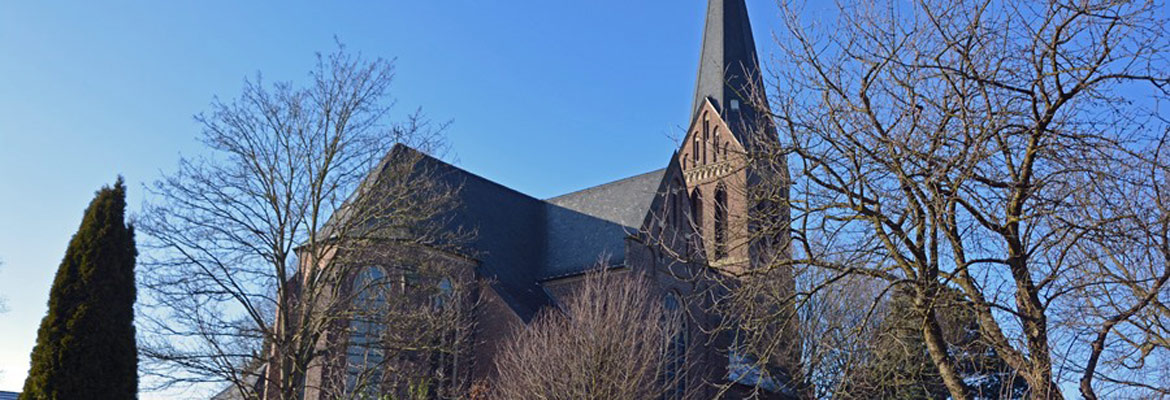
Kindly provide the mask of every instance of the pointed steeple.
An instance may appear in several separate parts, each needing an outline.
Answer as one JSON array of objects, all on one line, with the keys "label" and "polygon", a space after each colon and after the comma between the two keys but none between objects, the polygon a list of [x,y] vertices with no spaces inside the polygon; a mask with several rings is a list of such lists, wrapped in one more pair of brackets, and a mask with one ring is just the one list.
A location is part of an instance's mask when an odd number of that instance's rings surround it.
[{"label": "pointed steeple", "polygon": [[744,0],[709,0],[694,102],[692,109],[692,121],[705,99],[710,99],[741,142],[748,146],[746,138],[751,130],[760,127],[759,115],[751,106],[754,102],[746,97],[756,93],[762,93],[763,86],[756,49],[746,5]]}]

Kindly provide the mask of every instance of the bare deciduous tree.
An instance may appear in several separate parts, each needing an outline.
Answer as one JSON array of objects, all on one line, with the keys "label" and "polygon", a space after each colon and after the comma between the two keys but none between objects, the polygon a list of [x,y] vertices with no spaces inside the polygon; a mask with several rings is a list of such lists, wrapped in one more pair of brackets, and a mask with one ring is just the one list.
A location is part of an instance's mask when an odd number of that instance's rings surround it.
[{"label": "bare deciduous tree", "polygon": [[[1170,395],[1165,380],[1170,349],[1166,345],[1166,281],[1170,274],[1166,249],[1165,164],[1162,147],[1168,121],[1160,105],[1167,99],[1170,77],[1167,61],[1166,9],[1159,3],[1142,1],[1059,1],[1017,2],[920,0],[911,2],[866,1],[838,6],[836,23],[817,25],[791,3],[781,2],[783,25],[773,77],[778,87],[771,102],[784,147],[748,155],[756,163],[791,166],[793,184],[788,202],[792,210],[793,258],[776,264],[798,271],[796,302],[806,307],[820,294],[866,278],[882,283],[884,293],[906,293],[930,361],[953,399],[970,399],[975,394],[946,335],[947,293],[956,293],[976,318],[980,340],[1027,382],[1030,398],[1063,399],[1065,385],[1075,382],[1086,399],[1105,389],[1114,398]],[[880,309],[883,296],[874,296],[868,309]]]},{"label": "bare deciduous tree", "polygon": [[195,118],[203,125],[202,140],[210,151],[203,157],[181,159],[178,170],[155,183],[137,225],[147,237],[142,281],[147,290],[139,319],[145,335],[140,345],[148,363],[144,370],[160,388],[226,381],[244,398],[292,399],[311,392],[330,398],[353,398],[397,391],[407,381],[433,393],[460,385],[447,364],[463,350],[470,323],[467,313],[452,304],[464,304],[467,272],[456,258],[442,255],[459,244],[459,233],[445,230],[442,216],[453,207],[455,189],[426,167],[424,154],[390,146],[400,142],[429,153],[443,152],[442,126],[434,126],[416,112],[404,123],[389,123],[389,86],[394,74],[393,63],[380,59],[369,61],[340,47],[333,54],[319,55],[307,87],[284,83],[266,86],[260,78],[246,82],[242,95],[231,102],[214,101],[211,110]]},{"label": "bare deciduous tree", "polygon": [[566,298],[561,309],[548,310],[511,339],[497,356],[498,377],[492,391],[496,399],[628,399],[689,398],[682,380],[686,369],[686,341],[678,341],[681,312],[668,310],[660,296],[655,294],[643,277],[624,272],[602,270],[587,275],[580,287]]}]

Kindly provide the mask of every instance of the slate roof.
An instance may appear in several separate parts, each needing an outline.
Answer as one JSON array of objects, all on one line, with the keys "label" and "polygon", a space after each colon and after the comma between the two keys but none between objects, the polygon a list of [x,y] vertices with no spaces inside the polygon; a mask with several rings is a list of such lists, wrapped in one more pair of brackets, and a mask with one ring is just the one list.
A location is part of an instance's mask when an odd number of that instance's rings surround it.
[{"label": "slate roof", "polygon": [[[757,114],[743,99],[755,89],[759,91],[764,90],[756,49],[745,0],[709,0],[691,120],[694,124],[699,109],[705,100],[710,99],[730,126],[740,143],[750,147],[752,142],[745,134],[768,122],[766,117]],[[734,112],[729,110],[731,100],[739,98],[741,104],[740,111]],[[766,98],[761,99],[766,103]]]},{"label": "slate roof", "polygon": [[547,250],[544,268],[539,279],[546,279],[579,273],[597,264],[601,257],[613,267],[625,262],[625,239],[629,234],[637,231],[648,212],[663,176],[665,168],[555,197],[546,200],[546,219]]},{"label": "slate roof", "polygon": [[[493,280],[493,288],[525,322],[529,321],[543,307],[553,304],[551,297],[538,284],[536,279],[543,259],[545,242],[543,231],[545,210],[544,202],[434,158],[426,156],[420,162],[433,169],[437,177],[453,187],[459,188],[458,195],[459,204],[450,219],[451,227],[474,231],[474,236],[465,245],[479,263],[480,275]],[[415,151],[408,147],[399,145],[392,151]]]},{"label": "slate roof", "polygon": [[[478,273],[493,282],[493,288],[521,319],[528,322],[540,309],[553,304],[553,300],[539,283],[543,280],[559,276],[579,274],[595,266],[603,255],[611,265],[619,266],[625,261],[625,239],[640,228],[661,182],[665,169],[642,174],[560,196],[543,201],[524,194],[402,145],[396,145],[356,193],[375,193],[364,186],[378,184],[392,164],[404,160],[418,163],[417,167],[451,187],[457,188],[458,208],[441,218],[449,224],[448,228],[474,232],[467,243],[459,243],[466,255],[478,261]],[[346,218],[350,213],[344,208],[338,212],[338,218]]]}]

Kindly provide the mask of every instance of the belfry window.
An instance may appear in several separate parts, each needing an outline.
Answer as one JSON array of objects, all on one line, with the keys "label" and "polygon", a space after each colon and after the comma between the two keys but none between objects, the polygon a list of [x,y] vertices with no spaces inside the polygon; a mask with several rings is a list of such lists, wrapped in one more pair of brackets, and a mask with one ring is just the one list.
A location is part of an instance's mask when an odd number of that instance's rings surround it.
[{"label": "belfry window", "polygon": [[721,183],[717,188],[715,194],[715,214],[714,223],[715,259],[718,260],[727,257],[727,225],[728,221],[727,194],[726,189]]}]

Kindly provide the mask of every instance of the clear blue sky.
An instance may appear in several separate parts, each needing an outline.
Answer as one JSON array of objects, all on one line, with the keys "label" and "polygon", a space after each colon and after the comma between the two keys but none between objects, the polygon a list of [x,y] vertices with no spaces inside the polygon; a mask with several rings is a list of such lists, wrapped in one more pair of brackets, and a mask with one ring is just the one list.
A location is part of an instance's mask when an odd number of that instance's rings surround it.
[{"label": "clear blue sky", "polygon": [[[155,1],[0,1],[0,261],[0,296],[7,298],[10,311],[0,317],[0,390],[20,390],[53,274],[93,192],[122,173],[129,184],[131,212],[139,209],[142,185],[173,169],[180,154],[200,153],[193,115],[205,109],[213,96],[235,97],[244,77],[262,70],[266,79],[301,80],[312,65],[314,52],[332,50],[334,36],[368,56],[397,57],[398,73],[395,90],[401,113],[420,106],[436,119],[453,121],[450,138],[459,166],[540,198],[663,167],[689,114],[706,0],[475,1],[401,0],[329,2]],[[748,0],[762,57],[767,58],[775,12],[772,0]]]}]

